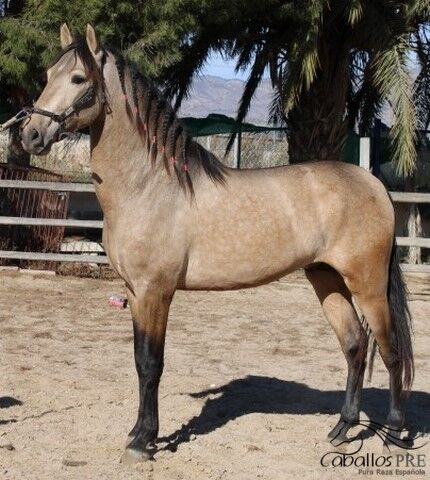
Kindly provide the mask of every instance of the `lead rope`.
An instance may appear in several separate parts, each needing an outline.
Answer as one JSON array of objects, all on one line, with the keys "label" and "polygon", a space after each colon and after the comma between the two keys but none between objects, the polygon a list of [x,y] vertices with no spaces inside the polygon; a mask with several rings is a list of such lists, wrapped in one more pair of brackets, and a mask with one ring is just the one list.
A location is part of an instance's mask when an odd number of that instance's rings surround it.
[{"label": "lead rope", "polygon": [[0,125],[0,131],[3,131],[8,129],[17,123],[19,123],[31,116],[33,112],[32,111],[31,107],[25,107],[20,111],[13,117],[4,123]]}]

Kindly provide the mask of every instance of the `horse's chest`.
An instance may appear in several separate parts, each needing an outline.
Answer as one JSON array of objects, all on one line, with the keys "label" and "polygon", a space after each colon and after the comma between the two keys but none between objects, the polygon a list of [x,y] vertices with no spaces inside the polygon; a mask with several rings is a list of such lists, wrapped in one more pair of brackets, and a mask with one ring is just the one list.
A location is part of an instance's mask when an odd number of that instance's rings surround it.
[{"label": "horse's chest", "polygon": [[121,240],[119,236],[115,232],[110,225],[107,224],[106,219],[104,223],[103,234],[103,246],[106,253],[109,259],[111,265],[122,278],[122,272],[124,268],[121,264],[121,249],[120,251]]},{"label": "horse's chest", "polygon": [[143,217],[139,220],[132,220],[125,222],[113,222],[105,220],[103,232],[103,245],[110,262],[112,266],[120,276],[129,282],[136,276],[147,276],[147,270],[153,270],[166,257],[162,253],[166,250],[160,246],[166,241],[160,241],[160,235],[151,225],[147,225]]},{"label": "horse's chest", "polygon": [[[137,254],[135,242],[136,244],[136,237],[132,229],[115,222],[109,221],[105,219],[103,231],[103,246],[112,266],[121,277],[127,280],[130,274],[130,266],[134,263],[136,263],[136,256]],[[145,239],[141,237],[142,243]]]}]

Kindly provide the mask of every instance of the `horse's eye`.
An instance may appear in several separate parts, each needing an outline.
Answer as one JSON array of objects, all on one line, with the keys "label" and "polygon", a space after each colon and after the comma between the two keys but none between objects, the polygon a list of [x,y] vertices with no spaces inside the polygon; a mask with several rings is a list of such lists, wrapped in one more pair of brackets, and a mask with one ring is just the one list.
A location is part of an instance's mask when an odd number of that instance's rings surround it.
[{"label": "horse's eye", "polygon": [[73,75],[71,81],[74,84],[80,84],[84,83],[86,79],[80,75]]}]

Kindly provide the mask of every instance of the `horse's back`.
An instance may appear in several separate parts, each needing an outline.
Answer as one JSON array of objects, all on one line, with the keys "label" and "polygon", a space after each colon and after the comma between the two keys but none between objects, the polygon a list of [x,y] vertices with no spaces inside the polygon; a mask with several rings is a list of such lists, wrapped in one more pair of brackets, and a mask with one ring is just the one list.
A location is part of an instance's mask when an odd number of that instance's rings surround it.
[{"label": "horse's back", "polygon": [[383,185],[369,173],[358,167],[338,162],[320,162],[315,163],[248,171],[227,170],[225,186],[212,186],[208,183],[196,190],[196,203],[190,210],[190,249],[186,284],[188,288],[234,288],[262,283],[314,262],[322,261],[334,252],[350,255],[354,248],[359,249],[368,235],[387,239],[392,236],[393,226],[392,206]]}]

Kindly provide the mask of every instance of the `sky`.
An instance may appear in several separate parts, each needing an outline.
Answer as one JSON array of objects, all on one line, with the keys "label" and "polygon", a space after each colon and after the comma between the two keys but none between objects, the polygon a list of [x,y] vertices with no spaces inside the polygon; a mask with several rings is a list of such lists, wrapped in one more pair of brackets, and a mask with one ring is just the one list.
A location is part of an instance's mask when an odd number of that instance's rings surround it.
[{"label": "sky", "polygon": [[[227,60],[223,59],[219,53],[212,53],[209,58],[205,66],[201,71],[201,75],[209,75],[218,76],[227,79],[235,79],[246,80],[249,73],[249,69],[243,72],[235,72],[235,66],[236,62],[233,60]],[[268,77],[267,72],[264,76],[264,78]]]},{"label": "sky", "polygon": [[227,79],[231,79],[235,78],[243,80],[247,79],[246,78],[246,72],[240,72],[236,73],[234,69],[236,63],[232,60],[224,60],[219,53],[212,53],[207,62],[205,66],[201,71],[201,75],[209,75],[218,76]]},{"label": "sky", "polygon": [[[235,79],[246,80],[249,73],[249,69],[244,72],[235,72],[235,60],[226,60],[218,53],[212,53],[209,58],[207,63],[201,72],[201,75],[212,75],[227,79]],[[408,66],[413,73],[413,77],[415,80],[417,67],[417,61],[415,55],[410,54],[409,59],[409,64]],[[268,72],[266,71],[263,78],[268,78]]]}]

